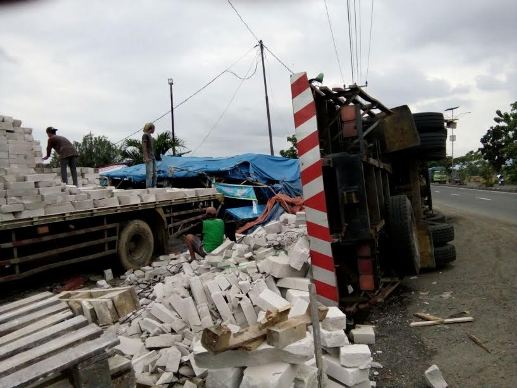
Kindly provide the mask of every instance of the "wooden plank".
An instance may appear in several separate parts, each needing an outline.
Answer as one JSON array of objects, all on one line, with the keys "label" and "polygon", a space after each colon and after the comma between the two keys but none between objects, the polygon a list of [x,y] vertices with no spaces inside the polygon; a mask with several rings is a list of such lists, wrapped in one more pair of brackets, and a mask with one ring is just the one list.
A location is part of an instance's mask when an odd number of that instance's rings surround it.
[{"label": "wooden plank", "polygon": [[95,325],[91,324],[78,330],[64,335],[34,348],[18,354],[11,358],[0,362],[0,376],[4,376],[22,368],[24,368],[37,362],[43,358],[75,344],[99,337],[102,333],[102,329]]},{"label": "wooden plank", "polygon": [[26,315],[10,321],[0,325],[0,337],[6,334],[19,329],[32,323],[40,320],[50,315],[70,309],[65,303],[60,303],[49,307]]},{"label": "wooden plank", "polygon": [[118,345],[119,341],[117,337],[105,334],[99,338],[78,345],[51,356],[28,367],[17,371],[7,376],[0,379],[0,386],[13,387],[25,387],[43,377],[52,373],[57,373],[67,369],[79,363],[105,351],[106,348]]},{"label": "wooden plank", "polygon": [[[250,344],[256,345],[258,340],[263,341],[266,337],[268,329],[284,322],[288,322],[289,307],[274,313],[266,314],[266,318],[262,321],[255,325],[252,325],[236,333],[232,333],[229,329],[224,326],[217,326],[204,329],[202,335],[201,342],[205,349],[215,352],[220,352],[232,349],[244,348]],[[311,325],[311,316],[309,312],[296,318],[297,322],[307,325]],[[318,309],[318,318],[320,321],[324,319],[328,311],[328,307],[319,304]]]},{"label": "wooden plank", "polygon": [[0,346],[2,346],[18,339],[26,336],[50,326],[70,318],[74,316],[71,311],[63,311],[58,313],[37,321],[16,331],[10,333],[0,337]]},{"label": "wooden plank", "polygon": [[411,322],[410,325],[411,327],[415,327],[432,326],[442,324],[446,324],[463,323],[475,321],[473,317],[462,317],[460,318],[456,318],[437,320],[429,321]]},{"label": "wooden plank", "polygon": [[42,292],[23,299],[19,300],[0,306],[0,315],[10,311],[44,299],[54,296],[54,294],[49,292]]},{"label": "wooden plank", "polygon": [[40,345],[53,339],[61,336],[64,334],[85,326],[88,324],[87,320],[82,316],[78,316],[44,329],[0,347],[0,360],[7,358],[26,350]]},{"label": "wooden plank", "polygon": [[35,311],[41,310],[52,305],[59,304],[60,302],[56,295],[52,297],[36,302],[30,304],[8,312],[0,316],[0,324]]}]

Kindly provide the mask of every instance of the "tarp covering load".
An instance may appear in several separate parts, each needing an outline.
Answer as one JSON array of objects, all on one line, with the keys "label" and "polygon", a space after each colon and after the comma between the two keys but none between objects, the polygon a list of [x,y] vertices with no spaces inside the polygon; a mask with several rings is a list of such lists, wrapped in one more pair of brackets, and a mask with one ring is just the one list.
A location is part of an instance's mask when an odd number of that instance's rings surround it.
[{"label": "tarp covering load", "polygon": [[[163,156],[162,160],[157,162],[157,174],[159,180],[186,178],[192,178],[202,175],[219,178],[243,181],[271,186],[282,185],[276,189],[298,197],[302,192],[300,180],[300,168],[298,160],[259,154],[248,154],[229,157],[185,157]],[[132,181],[137,183],[145,182],[145,164],[141,164],[101,174],[111,179],[120,179]]]}]

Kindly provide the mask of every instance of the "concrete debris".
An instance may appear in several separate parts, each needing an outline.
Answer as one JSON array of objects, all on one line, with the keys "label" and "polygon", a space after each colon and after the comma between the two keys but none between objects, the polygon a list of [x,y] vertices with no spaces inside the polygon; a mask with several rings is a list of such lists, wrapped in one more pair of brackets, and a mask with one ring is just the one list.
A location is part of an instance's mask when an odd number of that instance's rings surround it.
[{"label": "concrete debris", "polygon": [[[125,285],[134,287],[140,300],[140,309],[117,323],[117,333],[122,341],[115,351],[132,361],[140,385],[172,386],[241,387],[286,387],[305,388],[317,386],[317,370],[315,366],[312,327],[300,324],[294,318],[305,314],[309,306],[308,287],[310,281],[307,276],[308,246],[304,212],[295,216],[287,215],[245,236],[239,236],[237,243],[227,240],[204,259],[198,258],[191,261],[188,252],[160,256],[154,263],[139,270],[126,272],[122,277]],[[368,380],[372,358],[367,345],[350,345],[346,333],[346,315],[336,307],[331,307],[320,325],[326,372],[323,381],[329,381],[327,375],[343,384],[362,387]],[[212,353],[201,345],[201,336],[203,329],[221,325],[234,335],[241,335],[248,327],[264,321],[267,315],[290,307],[288,320],[275,326],[262,341],[248,347]],[[355,337],[359,341],[371,341],[372,328],[358,327]],[[116,193],[118,200],[123,196]]]},{"label": "concrete debris", "polygon": [[427,383],[427,385],[431,388],[447,388],[448,386],[440,370],[437,365],[432,365],[432,366],[428,368],[425,372],[425,379]]},{"label": "concrete debris", "polygon": [[370,345],[375,344],[375,334],[373,326],[367,325],[357,325],[355,329],[351,330],[351,334],[354,344],[365,344]]}]

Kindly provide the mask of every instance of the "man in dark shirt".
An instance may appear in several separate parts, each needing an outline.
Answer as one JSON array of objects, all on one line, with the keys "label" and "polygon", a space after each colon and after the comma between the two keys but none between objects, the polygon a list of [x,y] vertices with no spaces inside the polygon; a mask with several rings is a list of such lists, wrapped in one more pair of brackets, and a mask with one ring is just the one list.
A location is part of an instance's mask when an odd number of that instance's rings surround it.
[{"label": "man in dark shirt", "polygon": [[78,187],[77,172],[76,168],[77,166],[77,162],[78,152],[69,140],[64,137],[56,135],[57,129],[49,126],[46,130],[49,139],[47,146],[47,155],[42,160],[46,160],[50,157],[52,149],[54,149],[58,155],[60,160],[62,181],[66,184],[68,184],[67,169],[68,165],[70,168],[73,184]]},{"label": "man in dark shirt", "polygon": [[154,140],[152,136],[155,130],[155,127],[153,123],[147,123],[144,127],[142,138],[142,142],[143,154],[146,171],[146,188],[156,187],[157,183],[156,160],[155,155],[154,144]]}]

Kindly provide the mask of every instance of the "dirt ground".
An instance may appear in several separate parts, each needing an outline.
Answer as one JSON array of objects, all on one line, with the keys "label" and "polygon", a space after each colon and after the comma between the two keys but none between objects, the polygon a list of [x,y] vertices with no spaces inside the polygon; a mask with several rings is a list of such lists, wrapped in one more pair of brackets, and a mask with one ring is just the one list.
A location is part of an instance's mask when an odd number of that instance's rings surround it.
[{"label": "dirt ground", "polygon": [[[378,387],[425,387],[423,373],[432,364],[438,365],[450,387],[517,387],[517,307],[515,301],[517,294],[517,225],[506,224],[495,220],[481,217],[444,206],[438,208],[449,217],[449,221],[455,225],[457,258],[454,264],[435,272],[424,273],[415,278],[406,278],[402,285],[384,304],[377,307],[367,319],[376,326],[377,342],[373,349],[374,360],[380,362],[383,366],[374,377]],[[409,328],[409,321],[420,320],[412,315],[421,311],[444,317],[465,312],[476,320],[470,323],[413,328]],[[481,340],[490,351],[490,354],[474,343],[466,334],[472,334]]]}]

